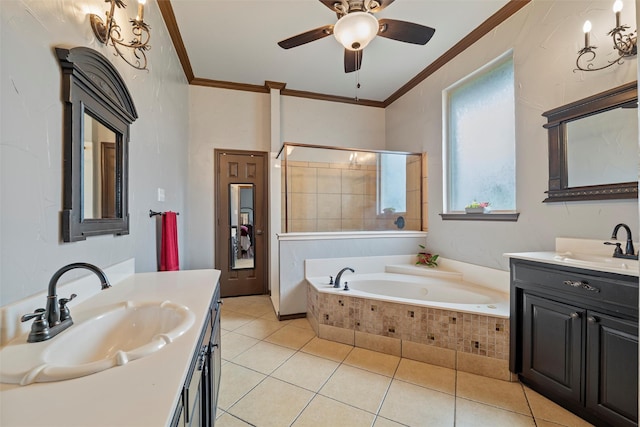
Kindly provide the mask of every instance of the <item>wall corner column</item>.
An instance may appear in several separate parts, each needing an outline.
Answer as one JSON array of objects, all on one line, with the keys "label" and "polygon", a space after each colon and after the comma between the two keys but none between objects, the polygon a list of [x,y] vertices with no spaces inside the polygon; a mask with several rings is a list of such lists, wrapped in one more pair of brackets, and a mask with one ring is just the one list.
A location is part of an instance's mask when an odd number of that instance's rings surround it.
[{"label": "wall corner column", "polygon": [[280,298],[279,245],[278,236],[281,232],[282,207],[281,202],[281,176],[282,172],[280,160],[276,158],[282,145],[281,106],[281,91],[286,87],[285,83],[266,81],[265,86],[269,89],[270,97],[270,133],[269,188],[269,285],[271,296],[271,301],[278,316],[280,311]]}]

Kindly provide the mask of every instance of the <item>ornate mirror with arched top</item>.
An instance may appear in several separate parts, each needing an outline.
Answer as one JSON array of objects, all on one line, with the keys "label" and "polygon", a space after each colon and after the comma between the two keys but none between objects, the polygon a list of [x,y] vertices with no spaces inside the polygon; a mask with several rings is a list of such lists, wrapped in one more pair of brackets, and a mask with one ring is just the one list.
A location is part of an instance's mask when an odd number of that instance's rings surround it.
[{"label": "ornate mirror with arched top", "polygon": [[123,79],[111,63],[99,52],[84,46],[70,49],[56,48],[56,53],[62,72],[62,96],[64,104],[63,195],[63,208],[61,222],[62,239],[66,242],[84,240],[89,236],[108,234],[123,235],[129,233],[128,192],[128,149],[130,126],[138,117],[131,96]]},{"label": "ornate mirror with arched top", "polygon": [[638,109],[637,82],[634,81],[623,85],[543,113],[548,120],[544,126],[548,131],[549,165],[549,188],[544,202],[556,202],[638,198],[638,170],[637,166],[638,150]]}]

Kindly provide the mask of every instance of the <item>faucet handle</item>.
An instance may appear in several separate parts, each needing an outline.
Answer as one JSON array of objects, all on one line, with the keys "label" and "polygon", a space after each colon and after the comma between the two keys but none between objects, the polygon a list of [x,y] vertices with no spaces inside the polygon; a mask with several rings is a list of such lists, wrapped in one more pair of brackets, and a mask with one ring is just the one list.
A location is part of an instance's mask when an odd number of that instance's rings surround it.
[{"label": "faucet handle", "polygon": [[605,242],[602,244],[609,245],[615,245],[616,247],[614,250],[614,256],[617,255],[622,255],[623,253],[621,247],[621,243],[617,242],[616,243],[612,242]]},{"label": "faucet handle", "polygon": [[67,303],[77,297],[78,296],[74,293],[75,294],[71,294],[69,298],[60,298],[58,302],[59,302],[60,314],[60,320],[61,322],[70,318],[70,312],[68,306],[67,308]]},{"label": "faucet handle", "polygon": [[37,342],[44,341],[51,338],[49,327],[47,321],[43,318],[46,314],[46,309],[40,308],[33,313],[26,314],[21,317],[22,322],[35,318],[35,320],[31,326],[31,330],[28,337],[27,342]]},{"label": "faucet handle", "polygon": [[38,308],[40,309],[36,309],[33,313],[26,314],[21,317],[21,322],[25,322],[34,318],[38,321],[43,321],[44,316],[46,311],[44,308]]},{"label": "faucet handle", "polygon": [[333,276],[330,275],[330,278],[329,285],[333,285],[334,283]]},{"label": "faucet handle", "polygon": [[77,297],[77,294],[73,293],[74,294],[71,294],[69,298],[60,298],[59,300],[59,304],[62,309],[69,301],[70,301]]}]

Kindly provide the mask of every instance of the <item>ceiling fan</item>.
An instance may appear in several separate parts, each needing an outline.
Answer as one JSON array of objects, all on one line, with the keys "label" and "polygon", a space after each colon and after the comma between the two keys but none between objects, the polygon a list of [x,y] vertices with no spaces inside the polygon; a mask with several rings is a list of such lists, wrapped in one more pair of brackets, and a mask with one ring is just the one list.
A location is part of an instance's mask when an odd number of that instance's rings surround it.
[{"label": "ceiling fan", "polygon": [[424,45],[429,41],[435,32],[433,28],[410,22],[391,19],[378,19],[373,15],[391,4],[395,0],[318,0],[337,14],[338,20],[334,25],[327,25],[308,31],[278,42],[279,46],[285,49],[296,47],[332,35],[345,47],[344,60],[344,66],[346,74],[360,69],[362,60],[362,51],[376,35],[403,42]]}]

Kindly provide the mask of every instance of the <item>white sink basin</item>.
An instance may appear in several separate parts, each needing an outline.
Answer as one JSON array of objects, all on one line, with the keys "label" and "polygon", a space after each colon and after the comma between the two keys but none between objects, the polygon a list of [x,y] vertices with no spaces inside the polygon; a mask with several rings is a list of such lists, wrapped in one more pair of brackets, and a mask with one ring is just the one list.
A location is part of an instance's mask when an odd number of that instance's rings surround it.
[{"label": "white sink basin", "polygon": [[638,271],[639,264],[638,260],[618,258],[587,254],[583,254],[572,252],[558,253],[554,258],[557,260],[562,261],[568,264],[573,264],[582,266],[603,267],[610,269],[618,269],[623,270]]},{"label": "white sink basin", "polygon": [[35,382],[59,381],[89,375],[151,355],[184,334],[194,324],[195,316],[189,308],[169,301],[161,302],[125,302],[111,306],[81,321],[74,320],[75,324],[52,339],[39,343],[27,343],[25,339],[9,344],[0,351],[0,382],[25,385]]}]

